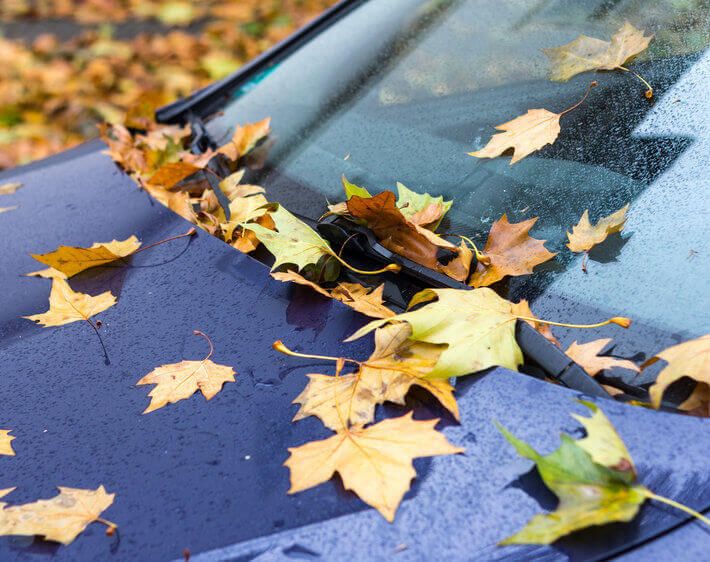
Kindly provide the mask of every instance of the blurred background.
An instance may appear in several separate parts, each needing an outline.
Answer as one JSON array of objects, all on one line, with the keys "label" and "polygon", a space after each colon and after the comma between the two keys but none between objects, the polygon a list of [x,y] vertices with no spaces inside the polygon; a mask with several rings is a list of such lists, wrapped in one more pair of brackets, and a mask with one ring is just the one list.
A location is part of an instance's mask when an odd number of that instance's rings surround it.
[{"label": "blurred background", "polygon": [[127,109],[141,99],[156,105],[167,103],[231,73],[244,63],[302,26],[337,0],[0,0],[0,170],[42,158],[98,135],[96,125],[102,121],[121,122]]}]

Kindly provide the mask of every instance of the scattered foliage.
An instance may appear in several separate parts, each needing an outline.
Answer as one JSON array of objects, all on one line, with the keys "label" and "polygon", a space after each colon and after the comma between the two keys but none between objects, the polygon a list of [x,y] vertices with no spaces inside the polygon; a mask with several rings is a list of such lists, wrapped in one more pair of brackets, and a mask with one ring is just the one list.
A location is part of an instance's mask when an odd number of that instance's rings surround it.
[{"label": "scattered foliage", "polygon": [[[59,246],[55,251],[44,254],[31,254],[33,258],[55,270],[61,272],[66,278],[71,277],[89,268],[107,264],[132,254],[142,245],[134,235],[122,241],[115,240],[103,243],[98,242],[87,248],[66,246]],[[32,275],[45,276],[44,272],[36,272]]]}]

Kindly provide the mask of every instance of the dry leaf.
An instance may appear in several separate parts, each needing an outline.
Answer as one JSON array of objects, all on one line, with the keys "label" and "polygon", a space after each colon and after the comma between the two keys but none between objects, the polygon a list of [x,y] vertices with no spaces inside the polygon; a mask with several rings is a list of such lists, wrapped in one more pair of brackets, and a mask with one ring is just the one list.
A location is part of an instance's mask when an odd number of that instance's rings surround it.
[{"label": "dry leaf", "polygon": [[493,158],[499,156],[508,150],[513,148],[513,156],[510,162],[511,165],[517,162],[548,144],[554,143],[560,132],[559,121],[562,113],[553,113],[545,109],[530,109],[527,113],[507,122],[497,126],[495,128],[504,132],[493,135],[485,148],[467,154],[479,158]]},{"label": "dry leaf", "polygon": [[[101,519],[101,515],[113,502],[115,494],[108,494],[102,485],[97,490],[91,490],[63,487],[58,487],[59,494],[48,500],[41,500],[31,503],[7,507],[8,503],[0,503],[0,536],[22,535],[27,536],[42,535],[47,540],[56,541],[66,545],[70,543],[91,523]],[[114,524],[101,520],[114,529]]]},{"label": "dry leaf", "polygon": [[167,163],[160,167],[148,180],[150,184],[166,189],[170,189],[182,181],[202,170],[204,166],[200,166],[190,163],[182,162]]},{"label": "dry leaf", "polygon": [[439,419],[415,421],[410,413],[398,418],[388,419],[366,428],[356,427],[338,432],[328,439],[307,443],[299,447],[289,448],[290,456],[284,464],[290,469],[291,479],[290,494],[305,490],[327,481],[338,471],[345,488],[354,492],[365,502],[378,510],[389,523],[393,521],[398,506],[416,474],[412,464],[413,458],[460,453],[465,450],[452,445],[443,434],[433,429]]},{"label": "dry leaf", "polygon": [[544,246],[545,240],[539,240],[529,236],[529,232],[537,220],[537,217],[518,223],[509,223],[505,214],[492,225],[483,253],[488,259],[487,263],[479,261],[476,269],[470,279],[469,284],[475,287],[488,286],[508,276],[518,276],[532,273],[534,267],[553,258],[556,254],[548,251]]},{"label": "dry leaf", "polygon": [[414,385],[422,387],[433,395],[458,421],[459,417],[458,407],[453,394],[454,389],[446,379],[427,379],[445,346],[410,341],[411,329],[407,323],[397,323],[375,330],[375,349],[370,358],[360,364],[357,372],[351,374],[331,376],[319,374],[309,374],[309,383],[303,391],[293,402],[301,405],[293,421],[316,415],[328,427],[337,431],[350,426],[366,425],[374,420],[375,405],[387,402],[392,402],[403,405],[409,389]]},{"label": "dry leaf", "polygon": [[[72,277],[78,273],[92,267],[101,266],[132,254],[142,245],[134,235],[125,240],[100,243],[98,242],[87,248],[82,247],[60,246],[55,251],[44,254],[30,254],[34,259],[64,274],[68,277]],[[35,272],[27,275],[38,275],[44,277],[54,276],[45,272]]]},{"label": "dry leaf", "polygon": [[207,356],[202,361],[187,361],[159,366],[139,380],[136,384],[141,385],[155,384],[156,385],[150,392],[151,402],[143,413],[148,413],[163,407],[170,403],[174,403],[190,397],[199,390],[208,401],[219,393],[225,382],[235,382],[235,372],[232,367],[216,364],[209,359],[214,350],[210,339],[203,332],[195,331],[195,335],[200,335],[206,338],[210,346],[210,350]]},{"label": "dry leaf", "polygon": [[599,220],[595,226],[592,226],[589,220],[588,210],[585,210],[577,225],[573,226],[572,233],[566,233],[569,241],[567,247],[574,252],[587,252],[596,245],[604,241],[610,234],[622,231],[625,225],[626,219],[626,213],[629,207],[629,203],[621,209]]},{"label": "dry leaf", "polygon": [[58,326],[81,320],[88,321],[93,316],[113,306],[116,302],[116,297],[109,291],[94,296],[73,291],[65,280],[55,277],[52,281],[52,286],[49,299],[49,310],[44,313],[22,317],[36,322],[45,327]]},{"label": "dry leaf", "polygon": [[374,289],[368,288],[356,283],[339,283],[334,289],[328,290],[306,279],[295,271],[275,272],[270,275],[281,282],[292,282],[309,287],[324,296],[336,299],[364,315],[374,318],[383,318],[394,316],[395,313],[384,305],[382,297],[384,284]]},{"label": "dry leaf", "polygon": [[16,438],[8,434],[13,430],[0,430],[0,455],[14,456],[15,454],[11,442]]},{"label": "dry leaf", "polygon": [[523,317],[522,319],[545,337],[550,342],[559,347],[560,343],[558,339],[553,334],[551,326],[547,324],[536,322],[537,317],[532,311],[527,300],[522,298],[519,303],[512,303],[512,310],[515,315],[519,317]]},{"label": "dry leaf", "polygon": [[544,53],[550,58],[552,65],[550,79],[557,81],[566,81],[576,74],[591,70],[609,70],[620,69],[624,70],[623,65],[630,59],[634,57],[647,48],[654,35],[644,36],[644,31],[637,29],[627,21],[614,35],[611,41],[606,41],[582,35],[570,43],[554,48],[543,49]]},{"label": "dry leaf", "polygon": [[640,369],[636,364],[629,360],[600,355],[601,351],[613,340],[610,338],[603,338],[579,345],[576,340],[569,346],[565,353],[585,370],[590,376],[594,376],[604,370],[616,367],[630,370],[638,372]]},{"label": "dry leaf", "polygon": [[67,276],[63,273],[52,268],[47,268],[42,270],[38,270],[33,272],[26,273],[25,276],[32,277],[38,277],[48,279],[60,278],[61,279],[67,279]]},{"label": "dry leaf", "polygon": [[23,184],[20,182],[11,182],[0,185],[0,195],[5,195],[14,194],[17,190],[21,188]]},{"label": "dry leaf", "polygon": [[245,126],[237,126],[232,138],[229,142],[219,148],[218,151],[228,157],[230,160],[235,161],[239,158],[247,153],[255,147],[258,142],[270,134],[270,118],[266,118],[258,122],[244,125]]},{"label": "dry leaf", "polygon": [[685,376],[689,377],[700,383],[700,389],[696,388],[696,392],[684,405],[685,409],[693,410],[702,406],[702,397],[707,395],[707,390],[702,385],[710,385],[710,334],[664,349],[642,366],[643,369],[661,359],[669,363],[659,374],[654,384],[650,387],[649,392],[654,407],[659,408],[662,398],[665,391],[671,384]]}]

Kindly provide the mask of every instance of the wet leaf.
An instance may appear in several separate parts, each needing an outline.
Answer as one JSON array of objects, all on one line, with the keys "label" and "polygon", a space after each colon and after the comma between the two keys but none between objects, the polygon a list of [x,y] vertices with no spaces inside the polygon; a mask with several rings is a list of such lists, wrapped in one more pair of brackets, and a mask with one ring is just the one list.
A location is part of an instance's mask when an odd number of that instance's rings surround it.
[{"label": "wet leaf", "polygon": [[643,365],[643,369],[659,360],[667,361],[667,365],[659,374],[654,384],[650,387],[649,392],[654,407],[659,408],[665,390],[673,383],[685,376],[692,378],[699,383],[694,393],[680,408],[689,410],[702,409],[704,401],[705,408],[709,409],[707,400],[710,383],[710,334],[666,348],[657,354]]},{"label": "wet leaf", "polygon": [[346,197],[346,201],[350,199],[354,195],[363,198],[368,198],[372,196],[367,189],[357,185],[351,182],[342,174],[341,180],[345,193]]},{"label": "wet leaf", "polygon": [[398,198],[397,201],[397,206],[405,217],[411,222],[417,225],[425,226],[434,232],[445,215],[451,208],[453,201],[444,201],[443,196],[432,197],[429,193],[424,193],[420,194],[409,189],[403,184],[397,181]]},{"label": "wet leaf", "polygon": [[356,283],[339,283],[334,289],[326,289],[315,283],[306,279],[298,273],[291,271],[285,272],[275,272],[270,275],[281,282],[293,282],[311,288],[320,294],[340,301],[357,311],[372,318],[387,318],[396,314],[384,305],[382,297],[384,284],[374,289],[368,288]]},{"label": "wet leaf", "polygon": [[65,280],[55,277],[52,281],[52,286],[49,299],[49,310],[44,313],[22,317],[36,322],[45,327],[58,326],[81,320],[88,321],[92,317],[116,304],[116,297],[108,291],[95,296],[73,291]]},{"label": "wet leaf", "polygon": [[512,303],[513,309],[513,313],[522,318],[527,323],[543,335],[550,342],[559,347],[560,343],[553,333],[550,325],[538,322],[535,322],[536,316],[532,311],[527,300],[522,298],[519,303]]},{"label": "wet leaf", "polygon": [[232,367],[214,363],[210,358],[214,350],[211,341],[201,332],[195,330],[195,335],[200,335],[206,338],[210,346],[210,350],[207,356],[201,361],[189,360],[171,364],[161,365],[140,379],[136,384],[141,385],[152,384],[156,385],[147,395],[152,398],[150,403],[143,413],[145,414],[161,408],[170,403],[174,403],[188,398],[200,390],[207,401],[219,393],[225,382],[235,382],[234,376],[236,373]]},{"label": "wet leaf", "polygon": [[231,160],[236,161],[255,147],[257,143],[270,134],[270,123],[271,119],[267,117],[259,122],[251,123],[241,126],[238,124],[232,138],[229,142],[219,148],[218,151],[226,156]]},{"label": "wet leaf", "polygon": [[[48,540],[69,544],[90,524],[101,519],[101,515],[113,502],[115,494],[108,494],[102,485],[95,490],[62,487],[58,487],[59,494],[50,499],[20,505],[10,506],[6,503],[0,503],[0,535],[5,536],[21,535],[26,536],[39,535]],[[115,528],[113,524],[108,525]]]},{"label": "wet leaf", "polygon": [[544,246],[545,240],[539,240],[529,236],[529,232],[536,222],[538,217],[516,223],[509,223],[505,213],[501,218],[492,225],[483,253],[488,260],[478,260],[477,268],[472,275],[469,284],[475,287],[481,287],[488,286],[508,276],[518,276],[532,273],[534,267],[553,258],[556,254],[548,251]]},{"label": "wet leaf", "polygon": [[180,161],[165,164],[158,169],[148,180],[150,184],[169,190],[182,181],[202,170],[204,166],[199,166],[192,163]]},{"label": "wet leaf", "polygon": [[11,442],[16,438],[8,434],[13,430],[0,430],[0,455],[13,456],[15,455]]},{"label": "wet leaf", "polygon": [[517,316],[514,311],[514,305],[487,288],[473,290],[443,289],[425,289],[414,296],[409,305],[409,309],[424,303],[428,305],[387,319],[372,321],[349,337],[346,341],[352,341],[390,322],[406,322],[412,327],[412,340],[435,344],[445,344],[449,346],[442,353],[435,367],[429,374],[429,378],[445,378],[470,374],[494,366],[502,366],[516,371],[523,362],[522,353],[515,339],[515,323]]},{"label": "wet leaf", "polygon": [[594,376],[604,370],[617,367],[638,372],[640,369],[636,364],[629,360],[606,356],[600,354],[611,342],[612,338],[605,338],[596,340],[582,344],[578,344],[576,340],[569,346],[565,353],[585,370],[590,376]]},{"label": "wet leaf", "polygon": [[414,458],[460,453],[465,450],[449,443],[445,436],[433,429],[439,420],[414,421],[410,413],[398,418],[388,419],[368,427],[356,427],[338,432],[329,438],[289,449],[290,455],[284,464],[290,469],[291,479],[290,495],[305,490],[327,481],[338,472],[345,488],[354,492],[366,503],[377,509],[391,523],[398,507],[416,474],[412,464]]},{"label": "wet leaf", "polygon": [[[124,240],[114,240],[110,242],[98,242],[87,248],[82,247],[60,246],[54,251],[46,254],[30,254],[34,259],[67,276],[71,277],[89,268],[104,265],[132,254],[142,245],[134,235]],[[46,277],[51,275],[44,272],[36,272],[28,275],[35,275]]]},{"label": "wet leaf", "polygon": [[610,234],[620,232],[624,229],[627,213],[629,206],[628,204],[619,210],[599,220],[596,225],[592,226],[589,220],[588,210],[585,210],[578,224],[574,226],[571,233],[567,233],[568,241],[567,247],[573,252],[587,252],[595,246],[605,240]]},{"label": "wet leaf", "polygon": [[591,403],[581,402],[593,411],[592,418],[573,417],[584,423],[588,437],[577,442],[565,433],[561,437],[562,443],[558,449],[547,455],[541,455],[530,446],[499,426],[506,439],[513,445],[519,454],[535,462],[539,473],[546,486],[561,500],[554,513],[534,516],[523,529],[499,544],[549,544],[570,533],[590,526],[619,521],[629,521],[635,517],[641,504],[649,497],[647,488],[636,483],[635,469],[627,450],[604,414]]},{"label": "wet leaf", "polygon": [[459,416],[458,407],[453,394],[454,389],[446,379],[428,379],[427,375],[431,372],[445,346],[412,341],[408,339],[412,330],[407,323],[397,323],[375,330],[375,352],[365,361],[360,363],[356,372],[343,375],[338,373],[334,376],[318,374],[308,374],[309,382],[305,389],[293,402],[301,405],[293,421],[316,415],[328,427],[337,431],[353,425],[366,425],[374,420],[375,405],[389,402],[404,405],[406,396],[412,386],[416,385],[428,391],[458,420]]},{"label": "wet leaf", "polygon": [[654,35],[644,36],[644,31],[636,28],[627,21],[613,36],[610,42],[582,35],[570,43],[554,48],[543,49],[544,53],[549,57],[552,64],[550,79],[557,81],[566,81],[576,74],[591,70],[608,70],[623,69],[624,64],[647,48]]}]

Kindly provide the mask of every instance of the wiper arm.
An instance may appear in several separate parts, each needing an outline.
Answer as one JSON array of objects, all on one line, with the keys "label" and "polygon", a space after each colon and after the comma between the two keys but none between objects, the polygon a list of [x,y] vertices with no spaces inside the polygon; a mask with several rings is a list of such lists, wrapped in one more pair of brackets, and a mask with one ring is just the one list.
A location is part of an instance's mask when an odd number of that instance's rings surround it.
[{"label": "wiper arm", "polygon": [[[319,233],[336,247],[340,247],[347,240],[367,257],[384,264],[394,262],[402,267],[402,272],[420,281],[428,287],[474,290],[472,287],[452,279],[445,275],[430,269],[388,250],[381,245],[370,230],[333,215],[320,220],[318,227]],[[609,398],[610,396],[602,386],[561,350],[526,322],[518,321],[516,327],[516,339],[524,354],[543,370],[546,376],[567,387],[592,396]]]}]

